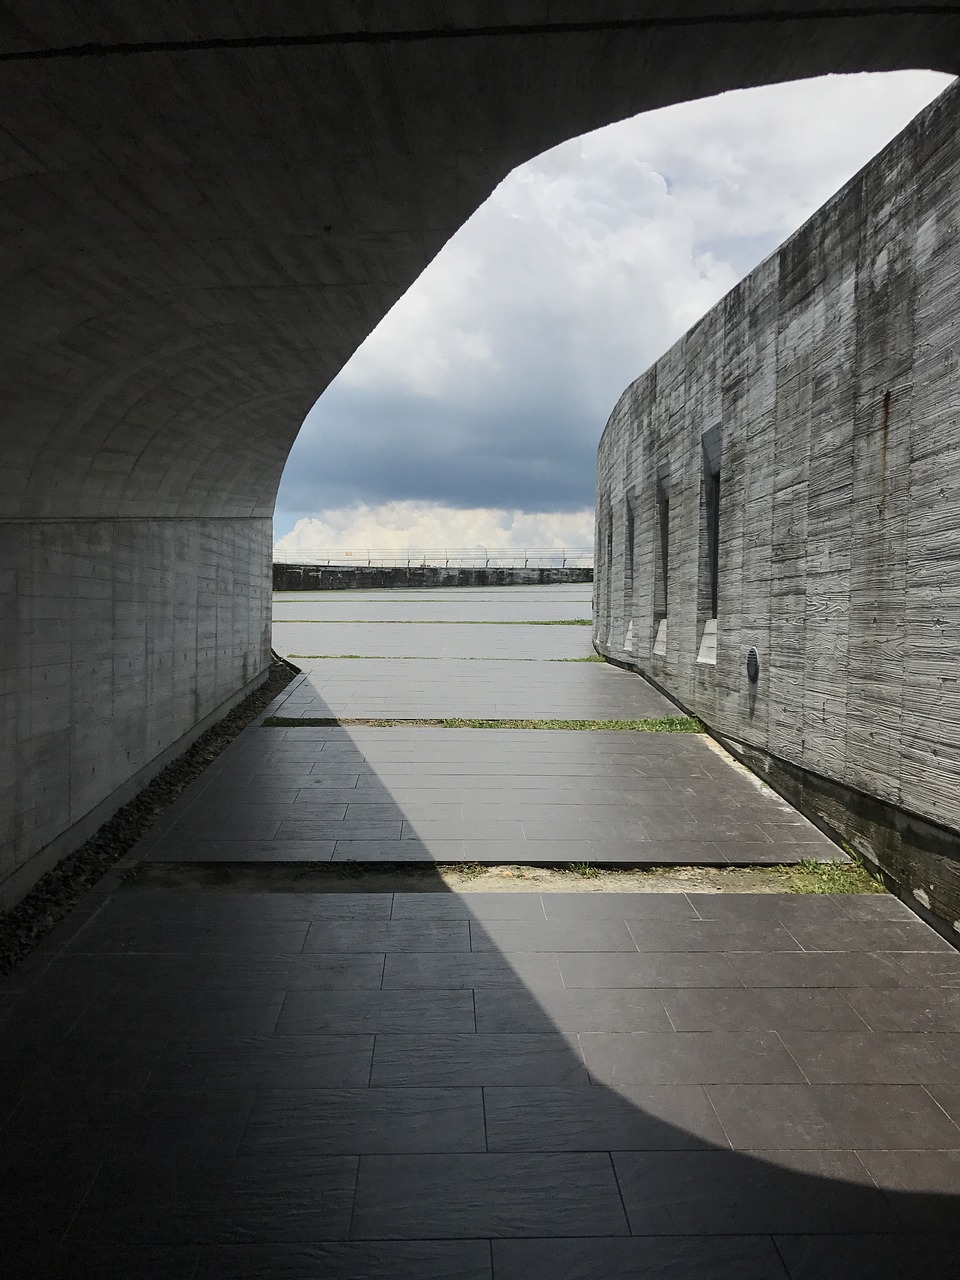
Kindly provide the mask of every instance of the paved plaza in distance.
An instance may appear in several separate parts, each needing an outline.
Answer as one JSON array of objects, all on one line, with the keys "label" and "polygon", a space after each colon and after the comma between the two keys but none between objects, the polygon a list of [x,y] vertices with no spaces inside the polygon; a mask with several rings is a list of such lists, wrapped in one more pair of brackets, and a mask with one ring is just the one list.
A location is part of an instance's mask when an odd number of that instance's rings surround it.
[{"label": "paved plaza in distance", "polygon": [[[161,820],[143,850],[151,860],[600,863],[628,865],[762,863],[843,857],[818,830],[701,735],[637,732],[310,725],[247,732]],[[592,654],[590,627],[575,624],[590,615],[590,586],[286,595],[278,599],[274,640],[305,672],[276,710],[284,719],[644,719],[675,715],[679,709],[646,682],[610,664],[581,661]]]},{"label": "paved plaza in distance", "polygon": [[[433,867],[445,863],[759,866],[844,857],[820,832],[700,734],[339,724],[248,728],[157,822],[137,852],[140,876],[105,883],[0,988],[0,1227],[11,1276],[149,1277],[153,1280],[634,1280],[943,1280],[955,1276],[960,1236],[960,955],[891,895],[592,891],[586,876],[567,892],[451,892]],[[647,719],[678,711],[641,678],[589,657],[589,587],[286,597],[276,605],[275,647],[295,657],[303,673],[268,711],[286,719]],[[420,867],[417,891],[358,892],[350,870],[379,865]],[[314,892],[276,888],[284,863],[326,869]]]}]

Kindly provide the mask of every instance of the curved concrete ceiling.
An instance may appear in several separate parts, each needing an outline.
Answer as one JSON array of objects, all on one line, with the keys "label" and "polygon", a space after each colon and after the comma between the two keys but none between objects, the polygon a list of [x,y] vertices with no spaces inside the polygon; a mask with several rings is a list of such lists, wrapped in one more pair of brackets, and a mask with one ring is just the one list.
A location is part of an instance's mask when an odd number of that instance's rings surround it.
[{"label": "curved concrete ceiling", "polygon": [[3,199],[0,203],[4,357],[0,517],[270,515],[286,454],[311,403],[452,234],[512,168],[563,140],[649,108],[721,91],[831,72],[920,68],[955,71],[960,63],[960,6],[797,3],[651,3],[513,0],[508,3],[263,3],[191,2],[99,0],[70,15],[59,4],[8,3],[0,16]]}]

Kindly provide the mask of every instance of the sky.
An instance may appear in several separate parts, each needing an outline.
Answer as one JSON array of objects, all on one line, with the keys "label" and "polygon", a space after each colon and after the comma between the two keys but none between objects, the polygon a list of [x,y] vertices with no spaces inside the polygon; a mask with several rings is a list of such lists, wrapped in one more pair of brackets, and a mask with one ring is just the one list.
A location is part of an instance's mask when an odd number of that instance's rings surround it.
[{"label": "sky", "polygon": [[560,145],[514,171],[457,233],[363,344],[308,414],[283,475],[274,526],[278,550],[514,547],[592,547],[596,447],[605,422],[622,391],[950,83],[950,77],[926,71],[840,76],[741,91],[647,113]]}]

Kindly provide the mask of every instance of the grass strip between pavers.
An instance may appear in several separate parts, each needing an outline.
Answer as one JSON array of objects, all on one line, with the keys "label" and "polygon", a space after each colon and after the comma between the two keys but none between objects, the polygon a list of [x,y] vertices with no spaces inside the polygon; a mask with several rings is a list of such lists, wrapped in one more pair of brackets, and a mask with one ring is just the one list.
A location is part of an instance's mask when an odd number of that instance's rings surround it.
[{"label": "grass strip between pavers", "polygon": [[291,624],[342,625],[439,625],[443,626],[458,625],[493,626],[572,626],[589,627],[593,625],[593,620],[588,618],[561,620],[487,620],[391,619],[333,619],[329,618],[299,619],[275,618],[274,625]]},{"label": "grass strip between pavers", "polygon": [[291,653],[285,656],[292,660],[351,660],[424,661],[467,661],[490,662],[605,662],[606,660],[598,655],[575,658],[542,658],[488,657],[473,655],[370,655],[345,653],[335,654],[311,654]]},{"label": "grass strip between pavers", "polygon": [[332,727],[338,726],[467,728],[472,729],[510,729],[661,732],[674,733],[704,733],[704,726],[698,719],[684,716],[671,716],[641,719],[592,720],[514,719],[481,719],[454,717],[438,718],[375,718],[295,717],[271,716],[262,721],[264,728]]},{"label": "grass strip between pavers", "polygon": [[288,654],[287,658],[301,660],[330,660],[334,659],[408,661],[484,661],[505,662],[584,661],[589,659],[553,659],[486,657],[454,655],[369,655],[345,653],[341,654]]}]

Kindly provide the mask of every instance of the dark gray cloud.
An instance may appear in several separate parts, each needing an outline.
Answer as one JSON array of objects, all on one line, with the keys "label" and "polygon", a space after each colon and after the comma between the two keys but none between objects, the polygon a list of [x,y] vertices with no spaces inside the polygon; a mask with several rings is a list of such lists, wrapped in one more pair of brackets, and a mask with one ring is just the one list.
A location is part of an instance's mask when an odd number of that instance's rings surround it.
[{"label": "dark gray cloud", "polygon": [[398,394],[376,389],[332,387],[315,411],[309,435],[290,462],[283,487],[286,509],[305,513],[362,501],[412,500],[463,507],[483,506],[543,511],[580,509],[593,503],[597,420],[590,407],[559,395],[526,398],[512,383],[488,401],[455,405],[409,392]]}]

